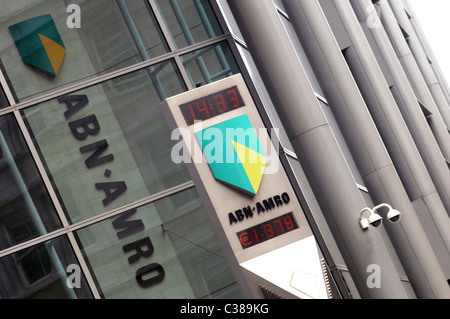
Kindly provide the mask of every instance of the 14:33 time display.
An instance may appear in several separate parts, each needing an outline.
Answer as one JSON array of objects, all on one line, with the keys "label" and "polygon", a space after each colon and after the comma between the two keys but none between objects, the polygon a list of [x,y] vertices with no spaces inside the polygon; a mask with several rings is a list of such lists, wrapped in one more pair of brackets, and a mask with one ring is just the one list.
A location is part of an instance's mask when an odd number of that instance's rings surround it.
[{"label": "14:33 time display", "polygon": [[206,120],[222,114],[239,108],[245,106],[244,102],[236,85],[235,86],[203,97],[179,106],[185,120],[188,125],[192,125],[195,121],[202,120]]}]

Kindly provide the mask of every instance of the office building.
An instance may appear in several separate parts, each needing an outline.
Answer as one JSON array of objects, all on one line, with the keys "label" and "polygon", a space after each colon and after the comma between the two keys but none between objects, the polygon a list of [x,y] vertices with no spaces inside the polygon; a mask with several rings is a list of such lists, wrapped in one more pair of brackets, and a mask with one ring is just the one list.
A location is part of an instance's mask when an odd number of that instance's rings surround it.
[{"label": "office building", "polygon": [[[0,298],[106,298],[185,299],[289,298],[293,296],[262,277],[246,282],[239,264],[232,262],[217,225],[212,222],[186,164],[173,162],[172,151],[177,143],[159,106],[166,99],[241,73],[267,130],[277,132],[272,138],[280,143],[279,157],[316,240],[329,298],[449,298],[450,260],[450,134],[450,90],[408,0],[98,0],[92,1],[2,0],[0,6],[0,248]],[[359,220],[383,203],[401,212],[400,222],[390,223],[385,207],[376,211],[384,220],[381,226],[362,229]]]}]

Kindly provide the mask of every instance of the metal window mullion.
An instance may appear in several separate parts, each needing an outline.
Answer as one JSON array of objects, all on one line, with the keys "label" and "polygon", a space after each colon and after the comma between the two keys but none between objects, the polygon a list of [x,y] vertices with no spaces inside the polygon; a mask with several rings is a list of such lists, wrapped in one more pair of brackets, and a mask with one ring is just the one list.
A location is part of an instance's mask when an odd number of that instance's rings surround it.
[{"label": "metal window mullion", "polygon": [[175,52],[177,49],[170,32],[161,13],[159,9],[159,7],[155,0],[148,0],[149,3],[154,15],[155,16],[158,23],[161,31],[168,45],[171,52]]},{"label": "metal window mullion", "polygon": [[193,181],[188,181],[188,182],[181,184],[171,188],[149,196],[136,201],[125,205],[115,209],[103,213],[82,221],[70,226],[69,228],[72,232],[100,222],[118,215],[133,209],[142,207],[173,195],[177,193],[181,192],[194,187]]},{"label": "metal window mullion", "polygon": [[177,55],[175,58],[175,62],[183,80],[186,86],[187,90],[191,90],[194,89],[191,79],[184,66],[183,62],[181,61],[181,57]]},{"label": "metal window mullion", "polygon": [[1,116],[14,112],[15,108],[11,106],[9,107],[8,107],[0,109],[0,116]]},{"label": "metal window mullion", "polygon": [[31,247],[51,240],[56,238],[67,234],[69,230],[62,228],[52,232],[48,233],[44,235],[40,236],[19,244],[13,246],[3,250],[0,253],[0,258],[2,258],[13,254],[20,251]]},{"label": "metal window mullion", "polygon": [[83,255],[75,237],[72,231],[67,233],[68,239],[72,247],[78,261],[78,263],[81,268],[85,278],[92,293],[95,299],[101,299],[101,297],[90,270]]}]

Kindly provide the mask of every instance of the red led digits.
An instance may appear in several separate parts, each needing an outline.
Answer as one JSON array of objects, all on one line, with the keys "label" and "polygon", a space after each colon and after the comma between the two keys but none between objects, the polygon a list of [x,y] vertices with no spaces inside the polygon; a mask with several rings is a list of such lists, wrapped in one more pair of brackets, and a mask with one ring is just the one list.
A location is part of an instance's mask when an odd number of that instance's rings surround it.
[{"label": "red led digits", "polygon": [[197,120],[206,120],[241,107],[245,106],[237,86],[225,90],[211,94],[179,106],[185,120],[188,125],[192,125]]},{"label": "red led digits", "polygon": [[233,96],[228,99],[232,102],[234,102],[236,103],[232,105],[231,108],[238,108],[240,105],[240,101],[236,92],[236,90],[232,89],[227,92],[227,96],[231,94]]},{"label": "red led digits", "polygon": [[292,212],[273,219],[260,224],[254,226],[242,231],[237,233],[237,235],[243,248],[245,249],[250,247],[261,243],[284,234],[299,228],[299,227]]},{"label": "red led digits", "polygon": [[227,111],[227,107],[224,100],[223,95],[219,94],[219,95],[214,96],[214,100],[216,103],[217,107],[217,111],[220,113],[226,112]]},{"label": "red led digits", "polygon": [[198,112],[204,112],[204,114],[201,118],[205,117],[205,115],[207,119],[208,118],[210,117],[210,112],[209,114],[208,108],[206,104],[205,100],[203,100],[199,102],[196,102],[196,104]]}]

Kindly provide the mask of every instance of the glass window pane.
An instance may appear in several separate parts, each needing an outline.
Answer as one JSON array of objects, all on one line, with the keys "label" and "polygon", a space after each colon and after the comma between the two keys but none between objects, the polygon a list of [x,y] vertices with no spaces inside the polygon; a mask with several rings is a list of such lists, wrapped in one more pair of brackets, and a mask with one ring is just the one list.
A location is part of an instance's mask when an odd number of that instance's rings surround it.
[{"label": "glass window pane", "polygon": [[198,83],[207,84],[226,77],[236,74],[240,72],[231,50],[226,41],[225,41],[198,50],[182,56],[181,59],[184,65],[193,85]]},{"label": "glass window pane", "polygon": [[18,252],[0,259],[0,299],[91,299],[92,295],[74,254],[66,237],[60,237]]},{"label": "glass window pane", "polygon": [[3,108],[9,105],[9,103],[5,95],[3,90],[0,85],[0,108]]},{"label": "glass window pane", "polygon": [[219,24],[208,0],[156,0],[158,6],[164,19],[177,48],[182,48],[223,34]]},{"label": "glass window pane", "polygon": [[[108,0],[82,1],[77,2],[80,8],[80,28],[75,27],[76,13],[67,13],[68,1],[58,0],[31,1],[3,0],[0,16],[0,59],[3,64],[17,96],[20,102],[34,96],[102,74],[113,71],[168,52],[167,48],[148,2],[144,0],[124,0],[112,1]],[[28,48],[34,46],[30,54]]]},{"label": "glass window pane", "polygon": [[[101,292],[105,298],[177,298],[188,299],[211,298],[242,298],[241,293],[207,215],[203,208],[195,189],[191,189],[159,201],[124,213],[76,232],[84,254],[94,273]],[[137,255],[137,249],[143,253]]]},{"label": "glass window pane", "polygon": [[[2,89],[2,84],[0,84],[0,109],[9,106],[10,104],[7,98],[5,92],[3,87]],[[5,76],[4,68],[1,62],[1,58],[0,61],[0,76],[4,78],[7,83],[9,84],[9,82],[7,78]]]},{"label": "glass window pane", "polygon": [[183,164],[177,165],[171,160],[171,151],[175,142],[171,142],[171,134],[159,106],[162,100],[185,90],[174,62],[169,60],[155,66],[128,74],[97,85],[24,110],[25,118],[33,135],[33,139],[41,154],[71,221],[75,223],[82,220],[113,209],[190,180],[189,174]]},{"label": "glass window pane", "polygon": [[13,246],[60,228],[61,224],[43,184],[41,178],[13,115],[11,114],[0,117],[0,225],[1,229],[0,234],[0,250]]}]

